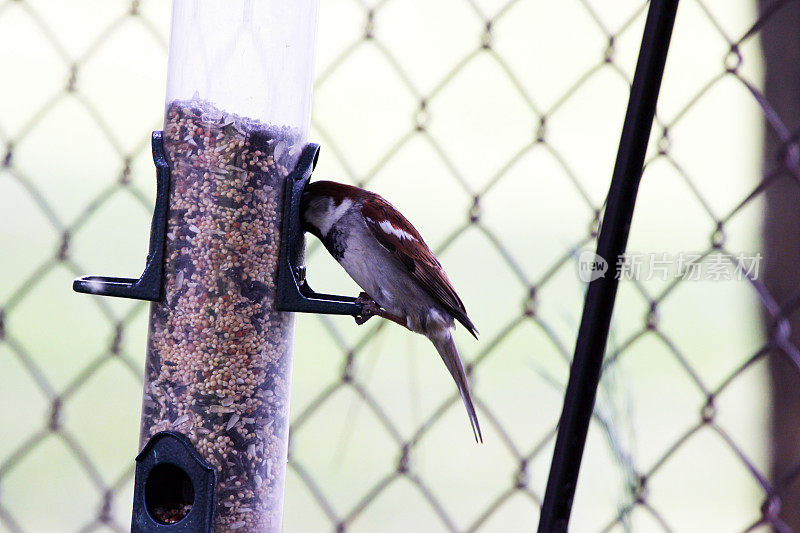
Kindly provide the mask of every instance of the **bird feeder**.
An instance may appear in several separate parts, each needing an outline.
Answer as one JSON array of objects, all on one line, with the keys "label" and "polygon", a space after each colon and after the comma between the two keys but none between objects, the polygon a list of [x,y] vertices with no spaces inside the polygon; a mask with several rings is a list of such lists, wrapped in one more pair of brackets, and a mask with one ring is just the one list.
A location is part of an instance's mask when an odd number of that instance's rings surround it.
[{"label": "bird feeder", "polygon": [[[158,186],[147,267],[140,279],[84,276],[73,283],[76,291],[151,300],[139,453],[137,462],[132,529],[136,531],[280,531],[287,452],[294,327],[294,310],[356,314],[360,307],[347,298],[315,294],[305,283],[301,265],[303,248],[297,208],[299,196],[312,171],[318,148],[308,143],[317,0],[173,0],[164,129],[152,136]],[[292,246],[282,248],[282,231],[291,236]]]},{"label": "bird feeder", "polygon": [[[299,158],[307,142],[316,22],[316,0],[285,2],[278,0],[203,1],[175,0],[171,31],[163,146],[172,174],[165,249],[164,299],[151,305],[140,448],[161,431],[176,431],[187,436],[201,457],[217,471],[215,530],[274,531],[281,530],[295,315],[275,310],[284,184]],[[180,501],[167,500],[163,509],[148,508],[160,522],[169,522],[187,511]]]}]

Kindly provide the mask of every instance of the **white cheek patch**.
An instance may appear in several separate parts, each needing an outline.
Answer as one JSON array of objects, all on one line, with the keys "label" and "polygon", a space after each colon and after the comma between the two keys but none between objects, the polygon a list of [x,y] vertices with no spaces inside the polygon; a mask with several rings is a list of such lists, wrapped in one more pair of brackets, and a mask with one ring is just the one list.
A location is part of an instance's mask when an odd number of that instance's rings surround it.
[{"label": "white cheek patch", "polygon": [[337,221],[343,217],[353,204],[353,201],[349,199],[344,199],[337,207],[333,207],[334,202],[332,198],[330,201],[330,207],[328,213],[321,222],[319,228],[323,237],[327,235],[332,227]]},{"label": "white cheek patch", "polygon": [[393,235],[401,239],[416,241],[415,237],[409,233],[402,229],[395,227],[389,220],[384,220],[379,223],[379,227],[385,232]]}]

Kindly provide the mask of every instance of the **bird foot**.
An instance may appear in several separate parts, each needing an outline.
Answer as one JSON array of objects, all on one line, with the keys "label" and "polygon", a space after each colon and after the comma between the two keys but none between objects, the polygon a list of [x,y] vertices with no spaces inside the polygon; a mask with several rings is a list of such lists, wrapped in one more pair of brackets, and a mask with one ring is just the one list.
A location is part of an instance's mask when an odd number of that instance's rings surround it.
[{"label": "bird foot", "polygon": [[361,325],[368,321],[372,316],[378,316],[394,322],[406,328],[408,328],[406,321],[402,318],[392,314],[381,308],[366,292],[361,292],[355,302],[361,304],[362,308],[361,314],[354,317],[357,324]]},{"label": "bird foot", "polygon": [[360,315],[354,317],[357,324],[361,325],[368,321],[372,317],[377,315],[380,316],[381,310],[380,306],[365,292],[361,292],[355,302],[362,306],[362,310]]}]

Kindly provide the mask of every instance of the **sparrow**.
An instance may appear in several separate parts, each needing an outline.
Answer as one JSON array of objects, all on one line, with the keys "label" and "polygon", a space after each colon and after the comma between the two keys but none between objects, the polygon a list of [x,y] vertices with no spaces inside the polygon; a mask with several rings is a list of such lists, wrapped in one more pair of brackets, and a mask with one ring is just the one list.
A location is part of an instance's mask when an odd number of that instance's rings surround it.
[{"label": "sparrow", "polygon": [[362,314],[355,319],[360,325],[373,316],[380,316],[428,338],[436,348],[456,384],[467,411],[476,441],[482,442],[481,432],[468,383],[452,334],[457,319],[477,340],[477,331],[441,265],[414,226],[394,207],[379,195],[354,186],[328,181],[311,182],[305,189],[301,201],[301,217],[304,230],[320,239],[328,251],[363,290],[357,301],[362,304]]}]

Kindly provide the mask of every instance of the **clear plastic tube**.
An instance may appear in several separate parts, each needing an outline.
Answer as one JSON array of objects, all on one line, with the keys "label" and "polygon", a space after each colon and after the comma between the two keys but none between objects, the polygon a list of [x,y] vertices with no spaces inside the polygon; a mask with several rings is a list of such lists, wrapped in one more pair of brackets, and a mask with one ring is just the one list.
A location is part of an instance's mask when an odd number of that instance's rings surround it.
[{"label": "clear plastic tube", "polygon": [[312,79],[318,0],[202,0],[174,0],[171,31],[167,87],[167,105],[176,100],[188,100],[195,96],[228,113],[235,113],[266,124],[288,126],[296,130],[302,139],[306,139],[310,119]]},{"label": "clear plastic tube", "polygon": [[[174,0],[163,144],[171,167],[170,208],[165,265],[165,298],[151,307],[140,448],[157,432],[171,429],[187,435],[202,456],[218,470],[216,531],[281,531],[294,329],[294,315],[274,310],[284,182],[307,140],[317,11],[317,0]],[[160,519],[168,523],[181,518],[182,509],[166,509]]]}]

